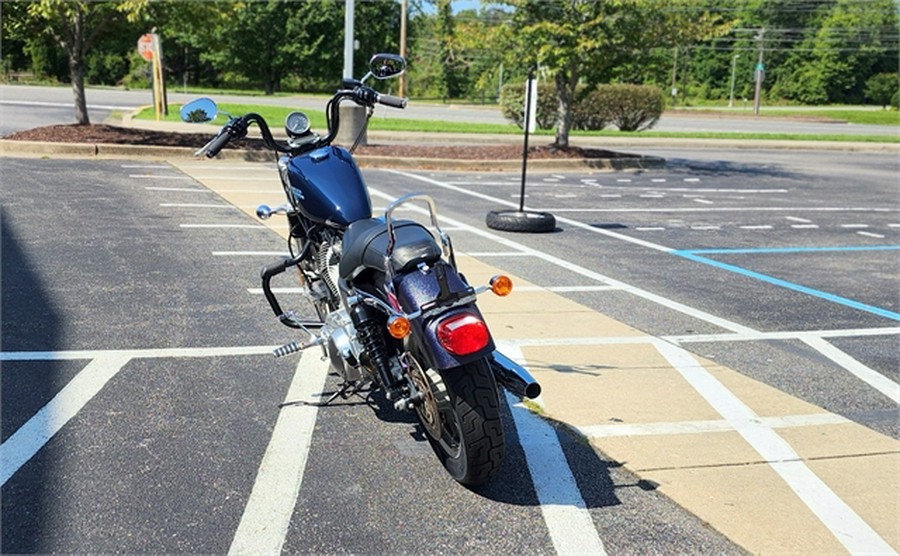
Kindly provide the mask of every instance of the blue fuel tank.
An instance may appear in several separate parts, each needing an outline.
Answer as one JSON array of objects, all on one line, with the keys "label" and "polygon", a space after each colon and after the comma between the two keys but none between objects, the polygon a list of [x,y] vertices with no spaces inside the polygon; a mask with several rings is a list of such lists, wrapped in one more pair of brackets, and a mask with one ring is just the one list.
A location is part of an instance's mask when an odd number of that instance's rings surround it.
[{"label": "blue fuel tank", "polygon": [[297,207],[303,215],[315,222],[342,228],[357,220],[371,218],[372,214],[371,200],[359,169],[349,152],[344,147],[328,146],[294,157],[283,156],[279,161],[279,168]]}]

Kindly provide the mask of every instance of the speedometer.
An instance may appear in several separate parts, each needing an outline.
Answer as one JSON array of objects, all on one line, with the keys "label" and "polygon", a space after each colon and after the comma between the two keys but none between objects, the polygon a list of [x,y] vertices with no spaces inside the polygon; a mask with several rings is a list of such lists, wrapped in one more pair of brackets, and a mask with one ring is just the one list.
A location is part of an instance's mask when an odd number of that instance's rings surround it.
[{"label": "speedometer", "polygon": [[307,134],[310,130],[310,121],[307,115],[301,112],[296,111],[291,113],[286,117],[285,124],[285,128],[288,135],[292,137],[298,137]]}]

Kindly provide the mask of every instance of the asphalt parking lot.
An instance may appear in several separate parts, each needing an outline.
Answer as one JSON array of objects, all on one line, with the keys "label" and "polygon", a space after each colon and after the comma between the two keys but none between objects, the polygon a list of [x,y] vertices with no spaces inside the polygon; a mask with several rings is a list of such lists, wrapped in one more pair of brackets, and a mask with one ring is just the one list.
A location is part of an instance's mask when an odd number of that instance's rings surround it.
[{"label": "asphalt parking lot", "polygon": [[[586,379],[596,387],[587,399],[545,397],[546,411],[581,431],[602,454],[590,457],[568,433],[558,435],[592,530],[610,552],[674,551],[717,553],[740,550],[701,525],[705,522],[754,553],[793,546],[813,552],[898,547],[897,512],[892,510],[897,451],[897,250],[900,221],[893,184],[897,163],[885,155],[830,155],[815,168],[754,161],[708,162],[687,157],[657,172],[535,174],[529,179],[527,205],[557,215],[558,233],[536,236],[495,233],[482,225],[487,209],[517,205],[518,175],[366,171],[375,206],[415,189],[431,193],[474,277],[497,267],[518,277],[532,335],[525,335],[523,313],[489,303],[498,324],[494,332],[553,384]],[[48,180],[44,190],[4,199],[4,263],[14,253],[31,272],[4,278],[4,315],[47,314],[49,319],[4,319],[4,352],[82,350],[52,364],[52,388],[38,378],[47,369],[34,361],[3,365],[3,443],[83,369],[82,360],[113,376],[97,402],[75,409],[71,424],[4,486],[5,547],[66,550],[86,530],[94,550],[224,551],[239,526],[259,464],[293,372],[280,366],[253,380],[255,401],[231,407],[253,369],[269,365],[261,348],[287,339],[267,313],[252,281],[261,260],[284,249],[276,235],[232,207],[250,211],[260,202],[279,202],[277,174],[265,165],[198,163],[105,163],[78,167],[87,177],[60,199],[64,217],[29,223],[26,215],[50,216],[38,201],[59,191]],[[524,538],[540,552],[560,549],[535,486],[529,486],[528,441],[512,457],[505,485],[484,498],[454,491],[429,470],[430,491],[421,502],[360,479],[376,454],[404,462],[387,475],[399,482],[431,461],[386,416],[370,427],[371,409],[365,406],[319,415],[299,496],[288,499],[290,528],[281,538],[288,551],[366,550],[347,523],[358,523],[379,547],[414,552],[452,544],[440,532],[448,522],[466,532],[484,514],[501,529],[458,537],[466,550],[514,551]],[[661,370],[688,351],[742,402],[793,447],[795,459],[824,482],[828,496],[786,503],[770,517],[763,511],[795,486],[788,477],[764,496],[744,492],[767,482],[785,454],[748,441],[757,451],[737,460],[696,448],[722,436],[722,405]],[[83,508],[96,492],[91,486],[72,499],[65,469],[107,454],[118,463],[76,476],[86,485],[129,474],[130,461],[141,461],[164,503],[145,518],[123,489],[146,483],[119,479],[107,507],[128,509],[91,522]],[[377,493],[397,506],[434,505],[427,534],[408,543],[364,521],[386,509],[365,493]],[[43,544],[22,541],[61,517],[47,508],[63,501],[81,518]],[[57,471],[30,518],[15,510],[52,463]],[[167,472],[182,478],[177,459],[232,494],[225,506],[202,481],[162,481]],[[133,451],[70,449],[80,439],[102,448],[110,430]],[[20,172],[59,176],[66,167],[21,163]],[[204,449],[190,457],[193,425],[206,422]],[[222,430],[229,431],[228,472],[217,471]],[[702,484],[712,477],[731,482],[724,497]],[[813,514],[832,495],[840,510],[825,518]],[[173,426],[178,440],[162,456],[158,449]],[[181,489],[206,494],[199,503],[178,500]],[[746,448],[737,436],[721,446],[733,454]],[[30,295],[36,283],[47,283],[43,304]],[[581,343],[595,346],[587,361],[574,356]],[[465,508],[476,517],[452,521],[453,508]],[[127,207],[106,185],[129,191]],[[190,389],[179,388],[176,376],[195,376]],[[666,501],[668,496],[700,518],[698,522]],[[644,343],[664,357],[644,361]],[[140,398],[140,409],[109,409]],[[189,352],[207,362],[199,369],[184,356]],[[59,228],[72,231],[68,241],[54,241]],[[578,412],[591,405],[600,410],[590,419]],[[164,416],[195,416],[172,425]],[[519,543],[500,532],[513,527]],[[740,514],[749,525],[728,524]],[[117,379],[154,376],[152,382]],[[671,444],[694,436],[698,444]],[[846,534],[863,541],[847,546]]]}]

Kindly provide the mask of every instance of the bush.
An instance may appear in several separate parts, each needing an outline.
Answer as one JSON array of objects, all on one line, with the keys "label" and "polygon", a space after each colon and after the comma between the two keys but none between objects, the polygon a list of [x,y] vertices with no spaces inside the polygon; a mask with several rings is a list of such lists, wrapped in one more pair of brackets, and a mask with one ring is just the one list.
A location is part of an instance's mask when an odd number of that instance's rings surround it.
[{"label": "bush", "polygon": [[[499,102],[503,115],[521,128],[523,128],[525,93],[525,82],[509,83],[502,87]],[[539,82],[538,87],[538,96],[536,122],[539,129],[550,129],[554,127],[557,119],[557,103],[554,84]]]},{"label": "bush", "polygon": [[891,99],[891,105],[892,109],[896,110],[900,110],[900,90],[899,90],[895,92],[894,93]]},{"label": "bush", "polygon": [[896,102],[891,100],[897,96],[898,86],[898,74],[894,73],[879,73],[871,77],[866,81],[865,90],[865,97],[873,104],[879,105],[885,108],[889,105],[896,106]]},{"label": "bush", "polygon": [[641,85],[612,84],[600,86],[585,99],[590,98],[591,109],[605,115],[605,119],[618,127],[620,131],[639,131],[651,128],[658,120],[664,110],[665,100],[662,92],[656,87]]}]

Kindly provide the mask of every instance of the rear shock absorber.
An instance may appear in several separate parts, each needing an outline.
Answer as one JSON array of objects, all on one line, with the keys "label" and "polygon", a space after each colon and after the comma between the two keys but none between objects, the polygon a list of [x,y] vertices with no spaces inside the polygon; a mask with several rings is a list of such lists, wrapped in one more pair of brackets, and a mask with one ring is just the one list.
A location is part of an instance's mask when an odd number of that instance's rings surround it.
[{"label": "rear shock absorber", "polygon": [[390,391],[396,382],[391,371],[388,350],[383,333],[383,317],[378,312],[360,303],[350,310],[351,319],[354,325],[359,341],[378,375],[379,381],[386,390]]}]

